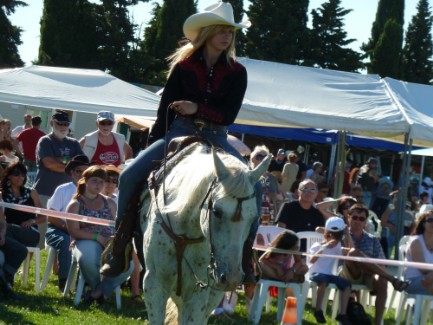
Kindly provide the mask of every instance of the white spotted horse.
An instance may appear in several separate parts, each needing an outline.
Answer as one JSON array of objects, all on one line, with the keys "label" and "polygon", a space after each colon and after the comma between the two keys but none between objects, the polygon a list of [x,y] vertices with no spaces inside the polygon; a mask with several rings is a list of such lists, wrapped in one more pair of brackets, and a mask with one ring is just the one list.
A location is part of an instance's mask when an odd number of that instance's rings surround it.
[{"label": "white spotted horse", "polygon": [[162,167],[154,179],[149,191],[143,192],[140,219],[143,236],[143,250],[146,269],[143,283],[145,301],[150,324],[159,325],[165,322],[167,302],[177,307],[177,320],[178,324],[199,325],[206,324],[211,313],[221,300],[225,291],[232,291],[241,283],[243,276],[241,264],[243,246],[254,220],[258,215],[255,194],[255,185],[268,166],[271,157],[266,158],[254,171],[234,156],[220,152],[201,142],[195,142],[182,150]]}]

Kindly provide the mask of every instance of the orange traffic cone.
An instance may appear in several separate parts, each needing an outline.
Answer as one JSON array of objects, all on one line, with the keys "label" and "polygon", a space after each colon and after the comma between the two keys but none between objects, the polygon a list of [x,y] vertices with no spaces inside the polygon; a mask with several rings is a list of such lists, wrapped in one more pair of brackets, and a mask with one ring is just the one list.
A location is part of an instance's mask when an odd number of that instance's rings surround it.
[{"label": "orange traffic cone", "polygon": [[297,301],[296,297],[287,297],[286,300],[285,309],[282,318],[281,325],[297,324]]}]

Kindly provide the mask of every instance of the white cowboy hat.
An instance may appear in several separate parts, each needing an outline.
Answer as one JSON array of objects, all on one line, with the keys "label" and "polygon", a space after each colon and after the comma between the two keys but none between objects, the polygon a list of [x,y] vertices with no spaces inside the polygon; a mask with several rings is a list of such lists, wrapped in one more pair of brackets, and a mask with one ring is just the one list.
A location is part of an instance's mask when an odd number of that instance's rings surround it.
[{"label": "white cowboy hat", "polygon": [[193,42],[199,33],[201,28],[206,27],[212,25],[227,25],[235,27],[237,29],[243,28],[247,28],[251,26],[251,22],[247,21],[239,23],[235,23],[234,20],[233,9],[230,3],[219,2],[206,8],[201,12],[192,15],[186,19],[183,26],[183,30],[186,38]]}]

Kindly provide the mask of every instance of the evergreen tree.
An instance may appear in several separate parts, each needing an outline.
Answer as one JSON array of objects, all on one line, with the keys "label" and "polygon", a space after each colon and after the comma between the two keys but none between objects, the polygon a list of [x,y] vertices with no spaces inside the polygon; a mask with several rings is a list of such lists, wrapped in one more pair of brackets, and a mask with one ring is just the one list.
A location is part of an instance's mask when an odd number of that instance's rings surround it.
[{"label": "evergreen tree", "polygon": [[355,41],[354,39],[347,39],[347,33],[344,29],[344,16],[351,12],[351,9],[344,9],[340,7],[342,0],[330,0],[322,4],[321,8],[312,11],[312,18],[311,47],[310,58],[312,65],[323,68],[346,71],[355,72],[363,67],[361,54],[347,47],[351,43]]},{"label": "evergreen tree", "polygon": [[[387,62],[381,62],[378,58],[374,58],[374,54],[377,50],[376,47],[380,39],[382,39],[382,45],[384,36],[383,35],[388,20],[394,20],[394,23],[401,26],[400,31],[401,36],[397,37],[396,42],[398,43],[403,36],[404,14],[404,0],[379,0],[378,7],[376,14],[376,18],[373,24],[371,37],[368,42],[361,47],[370,59],[370,63],[367,63],[368,71],[370,73],[377,73],[381,69],[380,65],[387,65]],[[390,51],[388,55],[393,56],[390,61],[395,61],[400,60],[401,48],[400,50],[394,53]],[[393,42],[389,39],[386,43],[389,44]],[[397,48],[397,44],[396,44],[392,46],[393,49]]]},{"label": "evergreen tree", "polygon": [[0,3],[0,62],[0,68],[5,68],[20,67],[24,65],[24,62],[22,61],[18,52],[18,46],[22,44],[21,37],[22,29],[16,26],[12,25],[10,21],[7,16],[8,16],[15,12],[16,8],[20,6],[27,6],[27,3],[22,1],[8,0],[2,0]]},{"label": "evergreen tree", "polygon": [[246,55],[252,58],[299,65],[304,63],[306,49],[309,49],[309,34],[307,26],[307,20],[308,0],[251,0],[248,12],[248,16],[253,25],[247,31],[247,36]]},{"label": "evergreen tree", "polygon": [[417,14],[413,16],[406,33],[405,44],[402,54],[402,79],[411,82],[430,84],[433,77],[433,64],[431,58],[433,54],[433,50],[432,37],[431,33],[433,17],[427,0],[420,0],[417,6]]},{"label": "evergreen tree", "polygon": [[401,31],[403,27],[393,19],[389,19],[385,25],[384,31],[381,35],[376,45],[372,56],[373,58],[371,65],[374,69],[374,71],[382,77],[386,77],[399,78],[400,72],[400,56],[403,38]]},{"label": "evergreen tree", "polygon": [[148,61],[144,63],[147,67],[140,69],[139,76],[141,82],[157,85],[163,85],[167,77],[168,65],[166,59],[178,46],[183,37],[183,24],[186,18],[192,14],[197,12],[196,3],[194,0],[164,0],[162,6],[155,4],[152,13],[153,17],[149,25],[144,32],[144,39],[140,44],[140,50],[135,55],[136,58],[147,59]]},{"label": "evergreen tree", "polygon": [[44,5],[43,14],[41,20],[41,34],[38,63],[43,65],[69,67],[94,68],[98,67],[97,38],[97,33],[95,17],[96,4],[92,4],[85,0],[44,0]]},{"label": "evergreen tree", "polygon": [[[241,29],[236,32],[236,52],[237,56],[243,56],[245,55],[246,47],[246,43],[247,39],[246,38],[245,31]],[[226,2],[230,2],[233,8],[234,14],[234,19],[236,23],[243,21],[244,19],[245,10],[243,8],[243,0],[231,0],[229,1],[223,1]]]}]

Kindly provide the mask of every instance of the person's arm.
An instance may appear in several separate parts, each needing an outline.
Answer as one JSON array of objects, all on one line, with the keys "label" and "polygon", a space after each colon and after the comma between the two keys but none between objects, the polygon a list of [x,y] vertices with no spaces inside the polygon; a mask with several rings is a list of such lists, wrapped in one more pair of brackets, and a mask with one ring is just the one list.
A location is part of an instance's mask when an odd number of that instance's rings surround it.
[{"label": "person's arm", "polygon": [[133,158],[133,151],[131,146],[125,141],[124,144],[124,149],[123,147],[124,155],[124,159],[125,161],[129,159]]},{"label": "person's arm", "polygon": [[44,166],[48,169],[52,171],[60,173],[64,173],[65,171],[65,164],[63,164],[63,160],[59,157],[60,158],[54,157],[46,157],[41,160],[41,161]]},{"label": "person's arm", "polygon": [[85,137],[82,137],[79,141],[80,147],[83,148],[85,143]]},{"label": "person's arm", "polygon": [[[31,194],[34,204],[35,207],[39,208],[43,208],[40,198],[37,191],[34,189],[32,189]],[[47,221],[47,216],[38,214],[36,217],[36,222],[34,223],[38,224],[38,225]]]}]

